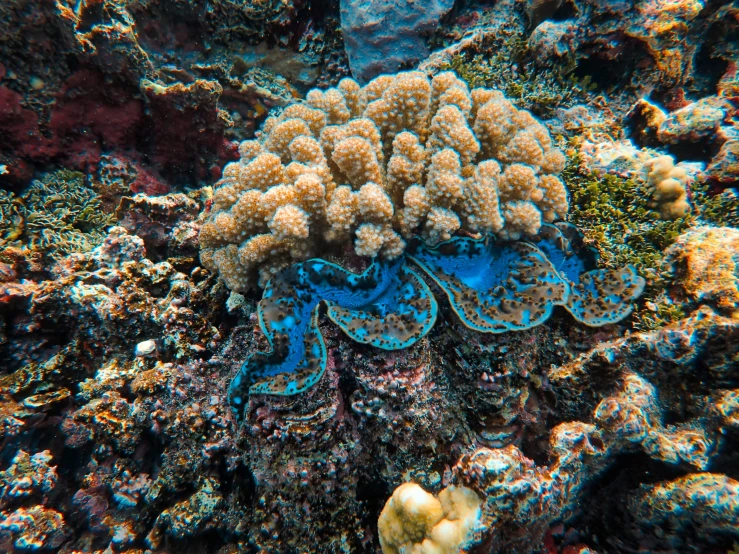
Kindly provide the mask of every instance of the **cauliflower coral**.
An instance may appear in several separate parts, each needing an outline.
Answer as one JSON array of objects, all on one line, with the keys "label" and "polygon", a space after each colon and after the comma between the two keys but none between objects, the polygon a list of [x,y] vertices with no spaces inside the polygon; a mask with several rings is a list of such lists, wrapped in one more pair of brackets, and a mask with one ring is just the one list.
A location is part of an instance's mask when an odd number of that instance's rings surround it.
[{"label": "cauliflower coral", "polygon": [[258,139],[240,143],[241,160],[227,165],[215,190],[211,211],[200,233],[201,261],[206,268],[218,272],[231,290],[243,292],[257,285],[263,286],[277,271],[295,262],[333,250],[340,254],[350,242],[359,256],[395,258],[404,252],[406,240],[418,235],[432,246],[461,231],[474,234],[494,233],[507,240],[537,233],[542,223],[565,217],[568,207],[567,191],[558,176],[565,164],[564,154],[554,147],[547,129],[528,112],[516,109],[500,92],[482,88],[472,90],[451,71],[430,78],[417,71],[377,77],[363,88],[351,79],[343,79],[335,89],[309,91],[306,100],[286,107],[280,114],[267,119]]},{"label": "cauliflower coral", "polygon": [[427,492],[416,483],[408,482],[399,486],[387,502],[378,520],[379,538],[383,554],[457,554],[470,537],[480,518],[481,499],[474,491],[463,486],[450,486],[440,492],[438,498]]}]

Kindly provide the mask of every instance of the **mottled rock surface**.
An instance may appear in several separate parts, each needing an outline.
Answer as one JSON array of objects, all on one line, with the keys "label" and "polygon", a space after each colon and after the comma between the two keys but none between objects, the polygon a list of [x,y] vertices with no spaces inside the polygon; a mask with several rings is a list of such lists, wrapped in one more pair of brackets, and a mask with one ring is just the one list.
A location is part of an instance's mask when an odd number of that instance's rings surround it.
[{"label": "mottled rock surface", "polygon": [[436,29],[441,19],[453,6],[453,0],[430,0],[426,1],[400,0],[341,0],[341,23],[350,67],[355,78],[364,83],[382,73],[391,73],[408,64],[425,58],[429,52],[424,37]]}]

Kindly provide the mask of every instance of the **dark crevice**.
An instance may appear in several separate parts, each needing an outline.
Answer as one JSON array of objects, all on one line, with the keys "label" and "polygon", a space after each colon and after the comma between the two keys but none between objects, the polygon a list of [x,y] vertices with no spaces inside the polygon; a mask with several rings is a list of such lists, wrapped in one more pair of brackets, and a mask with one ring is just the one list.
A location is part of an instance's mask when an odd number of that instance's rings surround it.
[{"label": "dark crevice", "polygon": [[210,530],[199,534],[196,538],[191,537],[180,539],[175,539],[168,535],[166,537],[165,546],[163,550],[169,552],[175,552],[185,554],[211,554],[226,546],[228,543],[223,535],[219,532],[215,530]]},{"label": "dark crevice", "polygon": [[[372,529],[373,534],[377,537],[377,522],[387,500],[393,494],[393,487],[379,476],[360,478],[357,485],[357,500],[363,503],[367,511],[367,517],[365,523],[365,527]],[[375,551],[371,549],[371,544],[367,544],[367,554]]]},{"label": "dark crevice", "polygon": [[[739,40],[739,27],[729,11],[724,18],[713,22],[705,35],[706,39],[698,48],[693,59],[693,67],[695,68],[691,90],[698,97],[708,96],[718,93],[717,86],[721,79],[728,69]],[[709,11],[713,13],[718,7],[718,2],[706,7],[701,14],[701,17],[710,18]]]},{"label": "dark crevice", "polygon": [[[647,59],[653,65],[652,58],[639,41],[623,36],[614,36],[609,39],[607,44],[616,44],[611,48],[596,46],[589,56],[579,60],[573,75],[579,80],[588,77],[598,90],[609,91],[624,83],[624,79],[628,79],[635,74],[636,68],[644,64]],[[581,51],[588,51],[584,47]]]},{"label": "dark crevice", "polygon": [[666,145],[667,152],[675,158],[677,162],[683,161],[700,162],[710,162],[718,152],[720,148],[715,142],[714,136],[708,136],[694,142],[688,141],[684,141],[673,144]]},{"label": "dark crevice", "polygon": [[704,44],[698,51],[694,59],[695,66],[700,69],[699,79],[700,83],[694,90],[697,95],[702,97],[717,93],[717,86],[722,77],[726,72],[729,66],[729,62],[725,59],[711,56],[711,48]]},{"label": "dark crevice", "polygon": [[723,429],[723,433],[721,439],[719,453],[713,459],[709,470],[713,473],[724,474],[733,479],[739,480],[739,429],[727,427]]},{"label": "dark crevice", "polygon": [[578,12],[576,7],[574,3],[570,0],[566,0],[561,4],[549,18],[549,20],[554,21],[564,21],[576,17]]},{"label": "dark crevice", "polygon": [[527,10],[529,21],[527,28],[529,32],[533,30],[544,21],[554,21],[559,22],[575,18],[578,13],[577,8],[571,0],[539,0],[530,2]]}]

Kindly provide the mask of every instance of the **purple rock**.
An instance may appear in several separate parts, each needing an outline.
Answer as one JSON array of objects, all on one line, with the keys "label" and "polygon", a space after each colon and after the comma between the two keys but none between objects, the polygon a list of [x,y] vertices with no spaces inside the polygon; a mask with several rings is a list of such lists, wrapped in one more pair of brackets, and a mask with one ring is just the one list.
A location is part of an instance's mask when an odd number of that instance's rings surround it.
[{"label": "purple rock", "polygon": [[347,55],[353,76],[361,83],[365,83],[380,74],[396,72],[402,65],[425,58],[429,52],[423,35],[431,32],[436,29],[440,20],[453,6],[453,0],[341,0],[341,21]]}]

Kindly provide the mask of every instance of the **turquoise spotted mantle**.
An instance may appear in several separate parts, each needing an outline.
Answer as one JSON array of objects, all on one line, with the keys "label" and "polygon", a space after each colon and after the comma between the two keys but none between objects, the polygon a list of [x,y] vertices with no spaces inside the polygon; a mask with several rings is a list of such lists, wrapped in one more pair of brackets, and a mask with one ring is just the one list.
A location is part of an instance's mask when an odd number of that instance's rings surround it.
[{"label": "turquoise spotted mantle", "polygon": [[594,269],[598,258],[591,249],[583,248],[579,232],[568,223],[545,224],[538,235],[527,241],[497,242],[492,236],[481,239],[458,237],[432,248],[418,242],[411,244],[406,254],[395,260],[375,260],[362,274],[355,274],[335,264],[319,259],[297,263],[279,273],[268,283],[258,307],[259,323],[271,347],[270,351],[251,354],[232,381],[229,392],[230,401],[236,413],[240,416],[249,394],[293,395],[304,391],[319,381],[326,367],[327,349],[317,322],[321,302],[326,304],[328,317],[353,340],[387,350],[395,350],[409,347],[429,333],[437,318],[437,303],[428,286],[412,266],[416,266],[445,292],[452,308],[464,325],[474,330],[491,333],[529,329],[545,322],[557,305],[565,307],[576,320],[591,326],[599,326],[619,321],[630,313],[633,301],[643,292],[645,282],[631,265],[615,270]]}]

